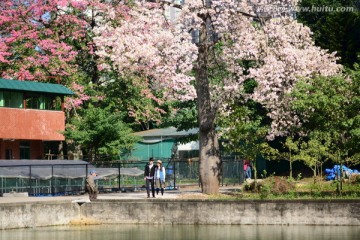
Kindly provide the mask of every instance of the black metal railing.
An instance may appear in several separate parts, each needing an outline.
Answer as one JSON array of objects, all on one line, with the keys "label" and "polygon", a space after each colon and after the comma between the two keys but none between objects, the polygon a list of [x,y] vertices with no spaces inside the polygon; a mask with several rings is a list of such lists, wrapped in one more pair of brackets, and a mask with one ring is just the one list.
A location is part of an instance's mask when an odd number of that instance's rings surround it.
[{"label": "black metal railing", "polygon": [[[148,162],[147,160],[139,161],[128,161],[124,160],[112,161],[107,160],[103,161],[85,162],[81,164],[76,164],[71,160],[63,160],[61,164],[43,164],[37,165],[33,164],[25,165],[0,165],[0,194],[12,192],[28,192],[29,196],[45,196],[68,195],[83,194],[85,191],[85,181],[90,168],[96,167],[100,170],[106,168],[111,168],[113,173],[111,176],[100,177],[96,181],[100,192],[114,192],[131,190],[132,191],[141,190],[145,188],[144,176],[141,172],[145,167]],[[200,185],[199,170],[199,162],[197,158],[177,159],[179,158],[153,158],[156,160],[161,159],[166,170],[166,185],[167,189],[176,189],[180,186],[193,185]],[[220,185],[230,185],[241,184],[244,180],[243,161],[235,157],[223,157],[221,167],[222,174]],[[137,168],[138,175],[130,175],[125,172],[129,168]],[[44,163],[52,161],[44,160]]]}]

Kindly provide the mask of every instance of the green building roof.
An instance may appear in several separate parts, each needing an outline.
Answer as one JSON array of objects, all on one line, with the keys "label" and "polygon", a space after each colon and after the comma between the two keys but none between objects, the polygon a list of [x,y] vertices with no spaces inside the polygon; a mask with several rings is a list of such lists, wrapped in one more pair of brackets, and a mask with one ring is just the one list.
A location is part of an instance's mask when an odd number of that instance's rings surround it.
[{"label": "green building roof", "polygon": [[187,136],[195,134],[198,134],[198,128],[193,128],[189,130],[177,131],[178,130],[174,127],[170,127],[166,128],[154,129],[133,133],[136,135],[142,137],[166,137],[175,138]]},{"label": "green building roof", "polygon": [[74,93],[70,90],[64,86],[59,84],[44,83],[32,81],[27,81],[11,80],[0,78],[0,89],[11,90],[20,91],[35,92],[48,93],[52,93],[60,95],[74,95]]}]

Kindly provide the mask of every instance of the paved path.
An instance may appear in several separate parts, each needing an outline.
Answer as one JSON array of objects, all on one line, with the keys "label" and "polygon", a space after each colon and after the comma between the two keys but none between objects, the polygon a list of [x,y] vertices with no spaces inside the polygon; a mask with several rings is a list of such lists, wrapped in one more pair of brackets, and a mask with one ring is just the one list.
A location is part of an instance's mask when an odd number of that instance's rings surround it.
[{"label": "paved path", "polygon": [[[87,193],[83,195],[64,196],[36,197],[17,196],[11,197],[0,197],[0,204],[5,203],[18,203],[52,201],[76,201],[85,202],[89,200]],[[98,199],[108,199],[112,200],[119,199],[147,199],[146,191],[138,191],[134,192],[128,191],[130,192],[106,193],[102,193],[98,195]],[[193,187],[191,188],[181,188],[181,190],[166,190],[163,196],[159,195],[155,196],[159,199],[175,199],[181,197],[182,195],[186,195],[190,194],[195,195],[201,195],[201,191],[199,187]],[[234,189],[239,189],[239,185],[236,187],[221,187],[220,192],[230,191]]]},{"label": "paved path", "polygon": [[[41,197],[28,197],[22,196],[0,197],[0,203],[15,203],[32,202],[55,201],[87,201],[89,198],[87,194],[82,195],[67,196]],[[146,192],[126,192],[124,193],[120,192],[118,193],[102,193],[98,195],[98,199],[147,199],[147,195]],[[172,190],[165,193],[164,196],[157,195],[157,198],[164,199],[173,199],[178,197],[182,193],[176,190]]]}]

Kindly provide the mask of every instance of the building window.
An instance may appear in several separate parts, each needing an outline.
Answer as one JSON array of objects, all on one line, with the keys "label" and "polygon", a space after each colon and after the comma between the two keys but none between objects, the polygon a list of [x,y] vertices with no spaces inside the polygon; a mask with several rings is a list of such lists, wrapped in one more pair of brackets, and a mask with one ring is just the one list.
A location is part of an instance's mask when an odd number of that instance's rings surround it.
[{"label": "building window", "polygon": [[30,142],[28,141],[21,141],[20,144],[20,159],[30,159]]},{"label": "building window", "polygon": [[40,109],[41,105],[40,95],[39,97],[39,95],[34,95],[30,96],[27,96],[26,99],[26,108],[33,109]]},{"label": "building window", "polygon": [[5,159],[10,160],[14,159],[13,158],[12,149],[6,149],[5,155]]},{"label": "building window", "polygon": [[56,96],[51,94],[47,94],[32,92],[27,92],[27,93],[12,91],[0,90],[0,107],[19,108],[24,108],[23,104],[25,98],[26,104],[26,108],[31,109],[49,110],[60,111],[62,110],[62,99],[60,96]]},{"label": "building window", "polygon": [[27,93],[26,98],[26,108],[32,109],[49,110],[57,110],[57,111],[61,110],[61,98],[55,96],[42,94],[36,93]]},{"label": "building window", "polygon": [[11,91],[0,91],[0,107],[20,108],[24,107],[23,106],[23,93],[19,92]]}]

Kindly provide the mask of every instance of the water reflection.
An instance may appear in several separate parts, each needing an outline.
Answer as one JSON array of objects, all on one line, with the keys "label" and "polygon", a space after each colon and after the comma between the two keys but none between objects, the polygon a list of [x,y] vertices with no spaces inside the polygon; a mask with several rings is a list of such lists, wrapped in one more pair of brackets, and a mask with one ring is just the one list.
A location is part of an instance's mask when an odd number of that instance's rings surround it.
[{"label": "water reflection", "polygon": [[42,240],[117,240],[121,239],[142,240],[210,240],[214,239],[237,240],[324,240],[356,240],[360,239],[360,229],[356,226],[272,226],[268,225],[264,226],[259,226],[219,225],[139,225],[128,225],[121,224],[117,225],[78,226],[41,227],[43,228],[3,230],[0,233],[0,239],[7,240],[21,240],[25,239]]}]

